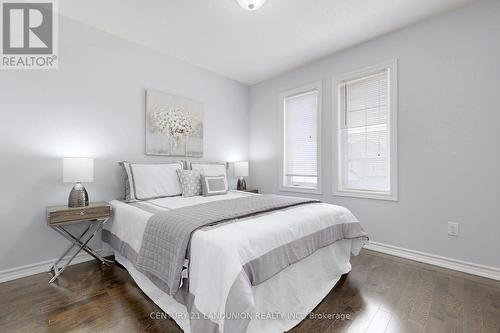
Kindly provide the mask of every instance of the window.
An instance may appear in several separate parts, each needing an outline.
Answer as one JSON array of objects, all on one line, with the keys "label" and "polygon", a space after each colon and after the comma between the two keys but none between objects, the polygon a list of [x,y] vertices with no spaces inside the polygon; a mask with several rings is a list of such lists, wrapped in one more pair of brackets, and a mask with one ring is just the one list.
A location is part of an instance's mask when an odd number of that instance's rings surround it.
[{"label": "window", "polygon": [[334,186],[334,194],[370,198],[397,200],[397,153],[396,130],[396,63],[392,62],[353,74],[347,75],[336,82],[338,111],[336,119],[337,125],[337,142],[336,157],[337,175]]},{"label": "window", "polygon": [[281,190],[287,190],[303,192],[320,193],[319,170],[320,160],[319,156],[320,148],[320,121],[321,99],[321,82],[284,93],[281,97],[283,121],[283,157]]}]

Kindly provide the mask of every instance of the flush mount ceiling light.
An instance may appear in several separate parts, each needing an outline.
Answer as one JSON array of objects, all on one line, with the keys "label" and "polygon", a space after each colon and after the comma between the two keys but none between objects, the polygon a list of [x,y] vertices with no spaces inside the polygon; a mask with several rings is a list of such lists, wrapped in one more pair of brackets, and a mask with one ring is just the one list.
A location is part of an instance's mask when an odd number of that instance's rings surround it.
[{"label": "flush mount ceiling light", "polygon": [[250,11],[254,11],[259,9],[259,8],[263,6],[266,1],[267,0],[237,0],[237,1],[242,8]]}]

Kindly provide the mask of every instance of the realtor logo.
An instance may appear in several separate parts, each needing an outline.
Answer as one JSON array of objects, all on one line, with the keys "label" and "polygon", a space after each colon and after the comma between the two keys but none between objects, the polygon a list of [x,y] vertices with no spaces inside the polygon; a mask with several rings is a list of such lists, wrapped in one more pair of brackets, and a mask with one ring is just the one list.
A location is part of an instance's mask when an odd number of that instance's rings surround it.
[{"label": "realtor logo", "polygon": [[1,48],[1,69],[56,69],[58,61],[57,52],[57,21],[58,17],[55,8],[55,0],[33,0],[29,1],[11,0],[1,0],[2,35]]}]

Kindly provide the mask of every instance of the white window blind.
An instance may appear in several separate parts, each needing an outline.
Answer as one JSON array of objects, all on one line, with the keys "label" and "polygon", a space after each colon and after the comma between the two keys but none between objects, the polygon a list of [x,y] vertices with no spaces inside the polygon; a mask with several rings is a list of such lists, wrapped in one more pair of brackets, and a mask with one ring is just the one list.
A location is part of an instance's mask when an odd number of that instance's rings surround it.
[{"label": "white window blind", "polygon": [[389,193],[391,189],[391,164],[390,129],[389,122],[391,109],[390,96],[390,69],[386,68],[351,80],[345,80],[341,82],[339,87],[340,125],[339,155],[340,185],[341,190],[349,190],[372,191]]},{"label": "white window blind", "polygon": [[290,186],[308,188],[317,188],[318,170],[318,119],[319,97],[319,91],[315,89],[285,97],[284,104],[284,186]]}]

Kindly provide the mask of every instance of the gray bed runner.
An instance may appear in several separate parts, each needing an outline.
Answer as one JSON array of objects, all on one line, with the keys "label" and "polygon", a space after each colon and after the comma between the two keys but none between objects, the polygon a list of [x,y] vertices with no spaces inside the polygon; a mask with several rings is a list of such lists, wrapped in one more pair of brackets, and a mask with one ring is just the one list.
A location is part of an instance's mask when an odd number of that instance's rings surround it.
[{"label": "gray bed runner", "polygon": [[259,195],[227,200],[216,201],[172,210],[159,213],[152,216],[147,223],[140,252],[137,257],[136,267],[143,272],[160,280],[167,286],[166,292],[171,295],[175,295],[178,291],[181,279],[181,274],[192,234],[200,228],[239,218],[247,217],[270,211],[311,203],[319,202],[318,200],[272,195]]}]

